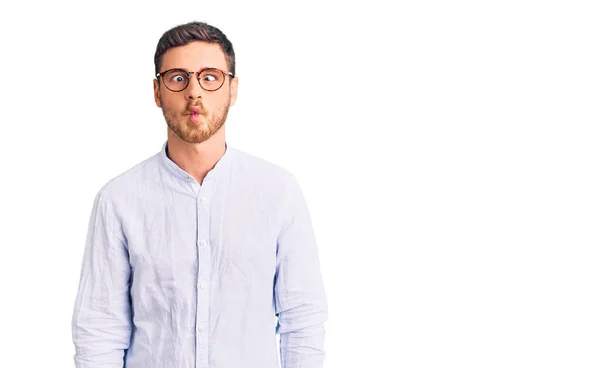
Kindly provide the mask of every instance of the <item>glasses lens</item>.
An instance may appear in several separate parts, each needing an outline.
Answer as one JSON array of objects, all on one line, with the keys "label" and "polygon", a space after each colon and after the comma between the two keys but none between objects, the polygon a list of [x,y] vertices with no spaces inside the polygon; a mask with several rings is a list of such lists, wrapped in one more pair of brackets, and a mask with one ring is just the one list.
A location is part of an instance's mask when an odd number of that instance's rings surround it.
[{"label": "glasses lens", "polygon": [[187,85],[188,79],[188,75],[184,71],[178,70],[173,70],[163,75],[163,80],[167,88],[173,91],[180,91],[184,89]]},{"label": "glasses lens", "polygon": [[222,73],[218,70],[212,69],[206,69],[200,74],[199,79],[201,86],[205,89],[211,91],[219,89],[222,85],[224,81],[224,77]]}]

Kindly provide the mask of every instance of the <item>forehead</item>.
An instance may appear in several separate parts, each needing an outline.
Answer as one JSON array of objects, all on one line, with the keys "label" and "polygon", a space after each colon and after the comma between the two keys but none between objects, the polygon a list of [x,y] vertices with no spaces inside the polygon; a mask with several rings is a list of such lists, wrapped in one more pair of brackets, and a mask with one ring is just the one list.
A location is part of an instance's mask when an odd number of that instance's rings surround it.
[{"label": "forehead", "polygon": [[164,55],[161,70],[162,71],[174,68],[181,68],[193,71],[206,67],[215,67],[224,70],[228,70],[225,55],[218,44],[199,41],[195,41],[183,46],[180,46],[169,49]]}]

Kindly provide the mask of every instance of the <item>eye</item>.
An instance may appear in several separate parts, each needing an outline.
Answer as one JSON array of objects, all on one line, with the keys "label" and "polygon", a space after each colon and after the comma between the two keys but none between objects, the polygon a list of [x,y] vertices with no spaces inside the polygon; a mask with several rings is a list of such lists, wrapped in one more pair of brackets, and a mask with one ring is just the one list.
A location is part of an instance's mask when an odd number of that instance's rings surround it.
[{"label": "eye", "polygon": [[182,86],[186,84],[187,82],[187,74],[184,72],[180,70],[173,70],[164,75],[164,80],[165,78],[165,83],[175,86]]},{"label": "eye", "polygon": [[180,74],[179,75],[175,75],[170,78],[170,81],[177,83],[181,83],[185,82],[186,78],[186,77]]},{"label": "eye", "polygon": [[218,80],[217,76],[213,74],[204,74],[202,77],[203,81],[208,82],[214,82]]}]

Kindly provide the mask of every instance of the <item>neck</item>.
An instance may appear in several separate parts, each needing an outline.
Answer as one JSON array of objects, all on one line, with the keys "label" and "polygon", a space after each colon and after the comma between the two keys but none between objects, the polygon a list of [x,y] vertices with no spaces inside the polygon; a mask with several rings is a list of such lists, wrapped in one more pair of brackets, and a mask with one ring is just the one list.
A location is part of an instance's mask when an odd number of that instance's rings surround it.
[{"label": "neck", "polygon": [[224,154],[226,149],[225,139],[224,135],[218,132],[207,140],[201,143],[188,143],[182,140],[170,131],[169,131],[167,143],[167,156],[182,169],[194,177],[198,183],[202,184],[204,178],[208,172],[214,168],[217,163]]}]

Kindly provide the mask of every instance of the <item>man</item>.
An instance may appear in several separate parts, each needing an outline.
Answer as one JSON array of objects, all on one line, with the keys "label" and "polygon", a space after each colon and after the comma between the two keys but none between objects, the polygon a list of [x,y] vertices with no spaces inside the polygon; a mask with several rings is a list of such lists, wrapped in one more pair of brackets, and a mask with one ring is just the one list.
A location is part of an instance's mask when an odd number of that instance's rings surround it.
[{"label": "man", "polygon": [[157,106],[161,108],[168,127],[168,135],[159,152],[107,182],[96,195],[90,219],[79,284],[72,321],[75,365],[79,368],[278,368],[276,334],[280,334],[282,368],[321,368],[324,360],[324,323],[327,318],[327,304],[314,234],[304,196],[294,175],[286,169],[236,149],[226,143],[224,125],[229,109],[236,101],[238,83],[233,46],[220,30],[205,23],[193,22],[170,29],[159,40],[155,55],[154,95]]}]

